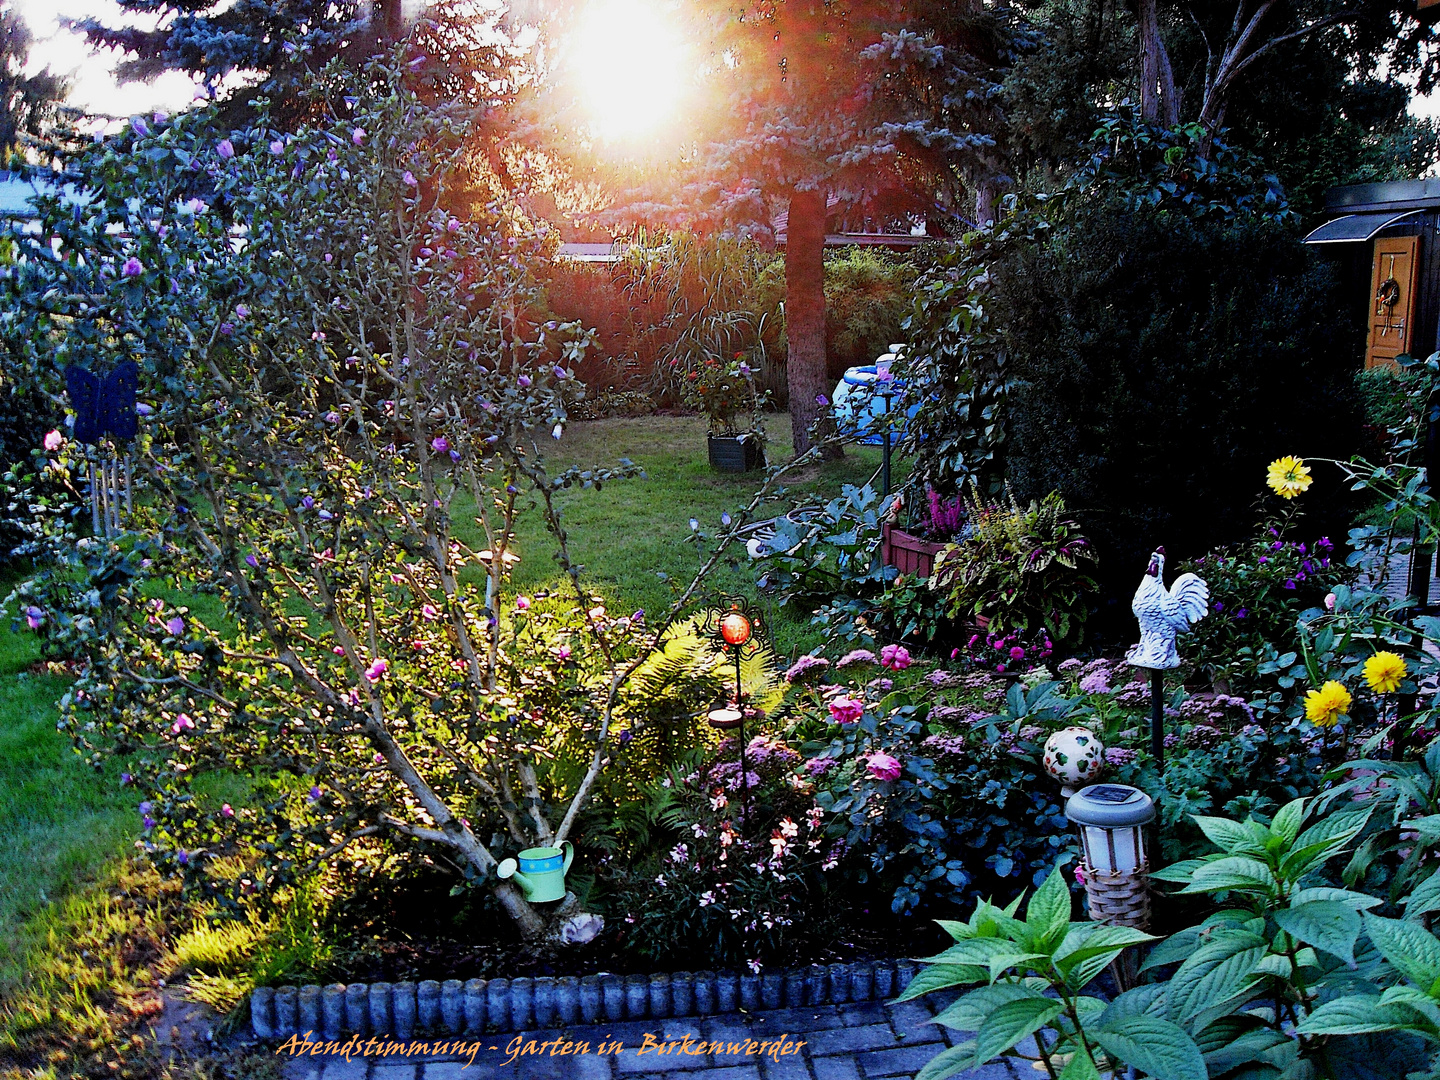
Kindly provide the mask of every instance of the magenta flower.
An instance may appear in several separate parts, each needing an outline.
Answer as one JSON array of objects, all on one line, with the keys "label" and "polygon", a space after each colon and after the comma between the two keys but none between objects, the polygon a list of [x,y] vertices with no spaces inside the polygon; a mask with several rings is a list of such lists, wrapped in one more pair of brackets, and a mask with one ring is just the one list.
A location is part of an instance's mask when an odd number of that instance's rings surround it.
[{"label": "magenta flower", "polygon": [[522,388],[529,388],[532,384],[532,380],[527,375],[520,375],[517,379],[517,384]]},{"label": "magenta flower", "polygon": [[431,604],[427,603],[422,605],[421,616],[427,620],[435,620],[439,618],[439,611]]},{"label": "magenta flower", "polygon": [[881,648],[880,661],[882,667],[897,671],[903,670],[911,665],[912,660],[907,648],[901,645],[888,645]]},{"label": "magenta flower", "polygon": [[193,730],[195,725],[192,719],[186,714],[181,713],[177,715],[171,727],[172,733],[177,734],[184,730]]},{"label": "magenta flower", "polygon": [[233,158],[235,152],[233,145],[229,139],[223,139],[217,144],[216,149],[219,157],[226,160]]},{"label": "magenta flower", "polygon": [[572,656],[572,652],[569,646],[560,646],[554,651],[557,658],[563,661],[569,660]]},{"label": "magenta flower", "polygon": [[1011,659],[1017,661],[1025,659],[1025,650],[1019,646],[1012,646],[1009,651],[1009,655]]},{"label": "magenta flower", "polygon": [[352,130],[351,137],[352,143],[357,146],[363,146],[366,135],[364,128],[357,127]]},{"label": "magenta flower", "polygon": [[836,723],[847,724],[858,722],[863,714],[863,704],[850,697],[837,697],[829,702],[828,708],[832,718]]},{"label": "magenta flower", "polygon": [[44,449],[48,452],[53,452],[59,449],[63,444],[64,438],[58,430],[52,430],[45,435],[43,442]]},{"label": "magenta flower", "polygon": [[437,453],[444,453],[448,452],[450,445],[444,436],[438,436],[432,440],[431,447]]},{"label": "magenta flower", "polygon": [[45,615],[42,609],[32,605],[26,609],[26,618],[27,624],[31,630],[37,630],[44,621]]},{"label": "magenta flower", "polygon": [[185,625],[183,618],[175,616],[166,622],[166,629],[171,636],[178,636],[184,633]]},{"label": "magenta flower", "polygon": [[893,781],[899,779],[902,771],[901,763],[895,758],[882,752],[877,752],[869,755],[867,761],[867,771],[875,778],[882,781]]},{"label": "magenta flower", "polygon": [[122,266],[122,274],[126,277],[135,277],[141,275],[144,271],[144,267],[140,260],[135,256],[131,256],[125,260]]},{"label": "magenta flower", "polygon": [[516,597],[515,604],[516,609],[520,611],[525,611],[529,609],[531,605],[531,600],[527,597],[522,595]]},{"label": "magenta flower", "polygon": [[224,803],[221,808],[221,815],[226,818],[234,818],[234,811],[230,804]]},{"label": "magenta flower", "polygon": [[372,683],[377,682],[385,676],[388,670],[388,662],[383,658],[376,658],[366,670],[365,677]]}]

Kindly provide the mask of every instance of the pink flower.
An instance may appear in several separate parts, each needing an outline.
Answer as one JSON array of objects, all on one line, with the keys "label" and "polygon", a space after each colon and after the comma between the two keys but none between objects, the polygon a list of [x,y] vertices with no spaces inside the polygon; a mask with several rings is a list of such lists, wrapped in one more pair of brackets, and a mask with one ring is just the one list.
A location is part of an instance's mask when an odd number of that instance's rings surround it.
[{"label": "pink flower", "polygon": [[829,711],[834,721],[843,724],[857,723],[863,715],[863,706],[860,702],[848,697],[838,697],[829,702]]},{"label": "pink flower", "polygon": [[180,616],[175,616],[166,622],[166,629],[171,636],[178,636],[184,633],[185,627],[185,622]]},{"label": "pink flower", "polygon": [[531,602],[529,598],[522,595],[516,597],[515,604],[517,610],[524,611],[529,609],[531,605]]},{"label": "pink flower", "polygon": [[63,444],[64,438],[58,430],[52,430],[45,435],[43,442],[44,449],[48,452],[53,452],[59,449]]},{"label": "pink flower", "polygon": [[352,130],[351,136],[351,140],[354,145],[359,146],[363,145],[366,135],[364,128],[357,127]]},{"label": "pink flower", "polygon": [[338,644],[333,646],[331,650],[334,655],[341,656],[345,656],[345,648],[341,645]]},{"label": "pink flower", "polygon": [[233,158],[235,152],[233,145],[229,139],[222,139],[216,146],[217,153],[220,158],[227,160]]},{"label": "pink flower", "polygon": [[172,732],[177,735],[183,730],[194,729],[195,725],[192,719],[182,712],[176,716],[176,718],[172,726]]},{"label": "pink flower", "polygon": [[272,154],[278,156],[284,153],[284,144],[282,140],[276,139],[269,144],[269,149]]},{"label": "pink flower", "polygon": [[1017,661],[1025,659],[1025,650],[1019,646],[1014,646],[1009,651],[1010,658]]},{"label": "pink flower", "polygon": [[1329,592],[1324,598],[1324,605],[1327,611],[1333,611],[1336,603],[1336,594],[1333,592]]},{"label": "pink flower", "polygon": [[125,260],[122,266],[122,274],[126,277],[135,277],[141,275],[144,271],[144,267],[141,261],[135,256],[131,256]]},{"label": "pink flower", "polygon": [[521,375],[517,379],[517,384],[522,388],[528,388],[532,385],[532,381],[529,376]]},{"label": "pink flower", "polygon": [[434,620],[439,618],[438,610],[432,605],[427,603],[423,605],[421,611],[422,617],[428,620]]},{"label": "pink flower", "polygon": [[402,179],[405,185],[411,187],[418,186],[418,182],[413,173],[407,170],[403,175]]},{"label": "pink flower", "polygon": [[388,670],[388,662],[383,658],[376,658],[366,670],[365,677],[371,682],[377,682],[384,677]]},{"label": "pink flower", "polygon": [[221,815],[226,818],[234,818],[234,811],[230,804],[224,803],[221,808]]},{"label": "pink flower", "polygon": [[903,670],[911,665],[912,660],[908,650],[902,645],[886,645],[881,649],[880,662],[882,667],[897,671]]},{"label": "pink flower", "polygon": [[869,755],[867,761],[867,770],[875,778],[882,781],[894,781],[900,777],[902,770],[901,763],[895,758],[882,752],[877,752]]},{"label": "pink flower", "polygon": [[447,231],[453,234],[459,231],[462,227],[461,223],[458,219],[452,218],[447,223]]}]

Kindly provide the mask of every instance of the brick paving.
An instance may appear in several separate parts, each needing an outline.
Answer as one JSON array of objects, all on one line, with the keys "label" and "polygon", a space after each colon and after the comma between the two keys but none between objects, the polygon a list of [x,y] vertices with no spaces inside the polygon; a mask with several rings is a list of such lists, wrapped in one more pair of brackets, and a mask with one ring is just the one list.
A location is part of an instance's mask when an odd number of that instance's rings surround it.
[{"label": "brick paving", "polygon": [[[956,1039],[956,1033],[932,1023],[933,1008],[943,1008],[949,1000],[924,1000],[892,1005],[869,1002],[740,1013],[701,1018],[630,1021],[487,1037],[472,1061],[450,1057],[410,1058],[313,1056],[288,1060],[284,1069],[287,1080],[883,1080],[909,1080],[932,1056]],[[687,1036],[692,1042],[720,1042],[758,1049],[759,1044],[779,1041],[782,1054],[713,1053],[681,1052]],[[509,1047],[548,1043],[558,1039],[589,1043],[593,1052],[563,1056],[545,1052],[511,1058]],[[964,1074],[965,1080],[1021,1080],[1028,1075],[1005,1063],[995,1063]],[[641,1053],[647,1033],[654,1042],[683,1044],[663,1054],[653,1049]],[[623,1044],[619,1051],[599,1055],[593,1048]]]}]

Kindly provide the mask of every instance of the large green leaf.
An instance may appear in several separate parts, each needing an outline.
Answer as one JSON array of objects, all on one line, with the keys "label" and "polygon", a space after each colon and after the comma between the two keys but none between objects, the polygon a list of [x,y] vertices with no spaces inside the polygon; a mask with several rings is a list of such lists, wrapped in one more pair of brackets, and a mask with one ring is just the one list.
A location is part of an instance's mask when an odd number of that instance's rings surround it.
[{"label": "large green leaf", "polygon": [[1154,946],[1149,952],[1139,970],[1142,973],[1153,968],[1181,962],[1192,954],[1201,941],[1201,927],[1189,927],[1172,935]]},{"label": "large green leaf", "polygon": [[1152,880],[1180,883],[1187,883],[1192,875],[1196,870],[1219,857],[1185,860],[1149,871]]},{"label": "large green leaf", "polygon": [[933,920],[956,941],[967,940],[975,936],[975,930],[967,923],[944,919]]},{"label": "large green leaf", "polygon": [[934,991],[989,981],[988,967],[979,967],[972,965],[935,964],[922,969],[915,975],[905,990],[896,1000],[908,1001]]},{"label": "large green leaf", "polygon": [[1076,989],[1082,988],[1094,978],[1125,948],[1155,940],[1153,936],[1132,928],[1092,924],[1095,928],[1087,934],[1070,934],[1055,955],[1054,963],[1068,984]]},{"label": "large green leaf", "polygon": [[1102,1080],[1101,1075],[1089,1055],[1082,1051],[1077,1051],[1066,1064],[1059,1076],[1058,1080]]},{"label": "large green leaf", "polygon": [[1360,912],[1384,903],[1382,899],[1346,889],[1329,886],[1316,886],[1297,890],[1291,897],[1291,907],[1315,901],[1332,901],[1342,903]]},{"label": "large green leaf", "polygon": [[1320,820],[1302,832],[1296,839],[1288,856],[1280,864],[1280,875],[1288,881],[1298,881],[1306,873],[1341,851],[1365,827],[1373,809],[1338,812]]},{"label": "large green leaf", "polygon": [[1166,983],[1152,983],[1135,987],[1116,996],[1110,1003],[1100,1019],[1098,1027],[1115,1027],[1125,1020],[1142,1015],[1154,1015],[1164,1019],[1166,1011],[1165,999]]},{"label": "large green leaf", "polygon": [[1408,1013],[1398,1006],[1382,1004],[1378,996],[1352,995],[1327,1002],[1316,1009],[1296,1030],[1301,1035],[1352,1035],[1364,1033],[1399,1030],[1405,1026]]},{"label": "large green leaf", "polygon": [[962,1072],[973,1070],[976,1065],[974,1040],[969,1040],[959,1045],[944,1049],[927,1063],[916,1075],[915,1080],[945,1080]]},{"label": "large green leaf", "polygon": [[1316,900],[1276,911],[1274,917],[1281,928],[1299,940],[1338,957],[1350,966],[1354,964],[1354,947],[1362,929],[1361,916],[1350,906],[1336,901]]},{"label": "large green leaf", "polygon": [[1270,826],[1271,832],[1282,838],[1288,844],[1294,843],[1305,815],[1307,800],[1303,798],[1290,801],[1275,814]]},{"label": "large green leaf", "polygon": [[1201,1080],[1208,1075],[1202,1055],[1192,1038],[1178,1025],[1152,1015],[1140,1015],[1123,1020],[1115,1026],[1096,1029],[1089,1033],[1110,1057],[1131,1066],[1157,1080]]},{"label": "large green leaf", "polygon": [[977,1064],[983,1064],[1014,1047],[1016,1043],[1038,1030],[1055,1018],[1063,1010],[1063,1004],[1057,1000],[1036,995],[1007,1002],[993,1010],[975,1036],[975,1059]]},{"label": "large green leaf", "polygon": [[1072,902],[1069,890],[1060,869],[1052,871],[1030,901],[1026,911],[1026,923],[1031,935],[1031,947],[1046,952],[1051,952],[1061,943],[1069,927],[1072,908]]},{"label": "large green leaf", "polygon": [[1170,981],[1167,996],[1170,1016],[1183,1023],[1241,993],[1251,985],[1256,970],[1269,949],[1265,939],[1245,931],[1219,930],[1209,941],[1202,944],[1183,962]]},{"label": "large green leaf", "polygon": [[1366,932],[1382,956],[1418,988],[1429,993],[1440,978],[1440,941],[1417,924],[1405,921],[1388,919],[1367,913],[1364,918]]},{"label": "large green leaf", "polygon": [[1219,1075],[1243,1064],[1263,1060],[1261,1055],[1289,1041],[1284,1034],[1262,1027],[1244,1033],[1219,1048],[1203,1055],[1211,1074]]},{"label": "large green leaf", "polygon": [[930,964],[957,964],[987,967],[991,958],[997,955],[1017,952],[1017,944],[1009,939],[996,937],[976,937],[959,941],[941,953],[930,957],[919,958],[919,962]]},{"label": "large green leaf", "polygon": [[1432,874],[1412,890],[1409,896],[1401,899],[1400,903],[1405,906],[1405,919],[1411,920],[1440,909],[1440,872]]},{"label": "large green leaf", "polygon": [[978,1031],[988,1016],[998,1007],[1011,1001],[1027,998],[1045,998],[1036,991],[1020,983],[1006,982],[981,987],[966,994],[936,1016],[934,1022],[958,1031],[971,1032]]},{"label": "large green leaf", "polygon": [[1263,841],[1249,824],[1235,821],[1225,818],[1192,814],[1192,819],[1210,841],[1229,854],[1262,854],[1265,850]]},{"label": "large green leaf", "polygon": [[1266,893],[1273,892],[1276,887],[1276,879],[1268,864],[1251,856],[1229,856],[1206,864],[1195,871],[1182,894],[1236,889]]}]

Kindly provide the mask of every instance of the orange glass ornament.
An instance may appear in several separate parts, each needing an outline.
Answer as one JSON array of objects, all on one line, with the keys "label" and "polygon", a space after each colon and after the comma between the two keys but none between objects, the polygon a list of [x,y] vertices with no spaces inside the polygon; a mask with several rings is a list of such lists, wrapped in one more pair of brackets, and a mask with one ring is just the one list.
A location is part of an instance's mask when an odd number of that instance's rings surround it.
[{"label": "orange glass ornament", "polygon": [[739,612],[732,611],[724,616],[720,621],[720,630],[723,641],[732,646],[744,645],[750,638],[752,633],[752,626],[750,620],[744,615]]}]

